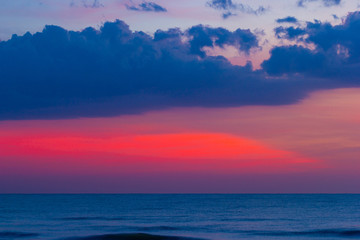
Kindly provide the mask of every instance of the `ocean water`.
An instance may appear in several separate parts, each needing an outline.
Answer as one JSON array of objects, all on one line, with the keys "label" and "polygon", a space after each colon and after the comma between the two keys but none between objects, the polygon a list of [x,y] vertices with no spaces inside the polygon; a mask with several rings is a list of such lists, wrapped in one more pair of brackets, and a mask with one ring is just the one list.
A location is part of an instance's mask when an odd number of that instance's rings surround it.
[{"label": "ocean water", "polygon": [[0,195],[0,239],[49,239],[96,240],[100,239],[143,240],[163,240],[202,239],[223,240],[248,239],[360,239],[360,195],[294,194],[157,194],[127,194],[111,195],[91,194],[73,195],[59,194],[57,195]]}]

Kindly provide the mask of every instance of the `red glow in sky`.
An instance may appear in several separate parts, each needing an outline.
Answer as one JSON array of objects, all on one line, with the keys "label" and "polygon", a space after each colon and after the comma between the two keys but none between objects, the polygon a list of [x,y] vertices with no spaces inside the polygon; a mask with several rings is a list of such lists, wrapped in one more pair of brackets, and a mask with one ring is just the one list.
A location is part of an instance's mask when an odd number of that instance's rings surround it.
[{"label": "red glow in sky", "polygon": [[[71,191],[65,179],[71,179],[75,190],[84,189],[89,192],[156,191],[164,192],[191,191],[247,191],[247,185],[237,189],[239,182],[248,180],[229,180],[228,177],[257,176],[255,181],[247,184],[266,186],[267,181],[275,183],[276,179],[269,180],[267,176],[274,174],[278,176],[288,176],[289,183],[283,186],[278,183],[272,187],[265,187],[270,191],[290,191],[295,184],[298,189],[322,191],[328,186],[339,186],[343,189],[347,189],[345,183],[337,179],[354,175],[359,167],[357,160],[359,153],[359,136],[355,130],[358,126],[358,89],[344,89],[316,93],[301,103],[293,105],[273,107],[247,107],[223,109],[176,109],[137,115],[132,115],[109,118],[25,121],[4,121],[0,123],[0,175],[5,191],[12,186],[25,192],[37,187],[33,191],[58,192]],[[213,189],[208,187],[210,178],[217,179],[218,187]],[[184,181],[184,173],[192,183],[187,182],[182,185],[176,181]],[[135,187],[127,185],[127,181],[134,181]],[[44,185],[33,182],[40,178]],[[300,186],[299,178],[307,182]],[[314,179],[311,184],[303,178]],[[322,117],[317,117],[316,112],[322,112]],[[172,179],[179,174],[183,175],[176,180]],[[93,184],[98,184],[97,188],[92,188]],[[350,184],[352,190],[357,186]],[[323,182],[323,178],[332,179]],[[258,192],[265,188],[258,187]],[[87,180],[80,180],[83,176]],[[155,181],[154,186],[149,183]]]}]

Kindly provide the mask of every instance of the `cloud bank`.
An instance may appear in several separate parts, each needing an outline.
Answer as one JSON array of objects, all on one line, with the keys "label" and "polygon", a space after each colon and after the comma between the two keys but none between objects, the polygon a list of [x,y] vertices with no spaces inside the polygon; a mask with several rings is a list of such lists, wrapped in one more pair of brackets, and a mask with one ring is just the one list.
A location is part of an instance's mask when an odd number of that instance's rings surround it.
[{"label": "cloud bank", "polygon": [[[220,107],[250,105],[276,105],[293,103],[303,98],[313,90],[359,85],[360,48],[358,44],[360,37],[360,14],[356,12],[349,15],[344,24],[333,26],[327,23],[314,22],[301,29],[300,33],[291,38],[296,42],[300,41],[304,44],[313,44],[317,47],[313,50],[299,45],[275,47],[271,52],[271,57],[262,64],[263,70],[253,70],[250,62],[245,66],[235,66],[222,56],[213,57],[206,55],[205,48],[233,46],[245,54],[259,47],[256,35],[249,30],[239,29],[232,31],[222,28],[213,28],[201,25],[195,26],[183,31],[179,29],[159,30],[152,36],[142,32],[132,32],[128,25],[119,20],[105,23],[100,30],[88,28],[78,32],[66,30],[57,26],[46,26],[43,31],[35,34],[27,33],[23,36],[14,35],[10,40],[0,42],[0,69],[1,75],[0,102],[0,119],[66,118],[108,116],[133,113],[139,113],[150,110],[184,106]],[[289,38],[285,33],[284,38]]]}]

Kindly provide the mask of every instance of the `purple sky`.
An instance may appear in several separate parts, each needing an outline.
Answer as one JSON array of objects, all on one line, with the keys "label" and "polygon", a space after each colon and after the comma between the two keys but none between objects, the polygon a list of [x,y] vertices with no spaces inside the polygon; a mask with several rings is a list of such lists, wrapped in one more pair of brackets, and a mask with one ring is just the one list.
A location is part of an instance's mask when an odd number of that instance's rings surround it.
[{"label": "purple sky", "polygon": [[33,192],[226,192],[292,192],[359,192],[360,120],[359,110],[360,97],[360,49],[358,45],[360,37],[360,14],[357,10],[360,1],[340,0],[292,0],[253,1],[207,0],[202,1],[70,0],[5,0],[0,5],[0,70],[1,76],[0,105],[0,193]]}]

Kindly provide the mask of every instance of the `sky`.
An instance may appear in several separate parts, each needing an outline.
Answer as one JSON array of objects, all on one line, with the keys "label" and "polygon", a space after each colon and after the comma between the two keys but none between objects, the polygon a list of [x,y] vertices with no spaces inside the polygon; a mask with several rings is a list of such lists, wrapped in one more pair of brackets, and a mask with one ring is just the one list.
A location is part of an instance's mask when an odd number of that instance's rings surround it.
[{"label": "sky", "polygon": [[360,46],[360,0],[274,0],[270,1],[226,0],[139,1],[135,0],[4,0],[0,12],[0,163],[0,193],[360,193],[360,112]]}]

